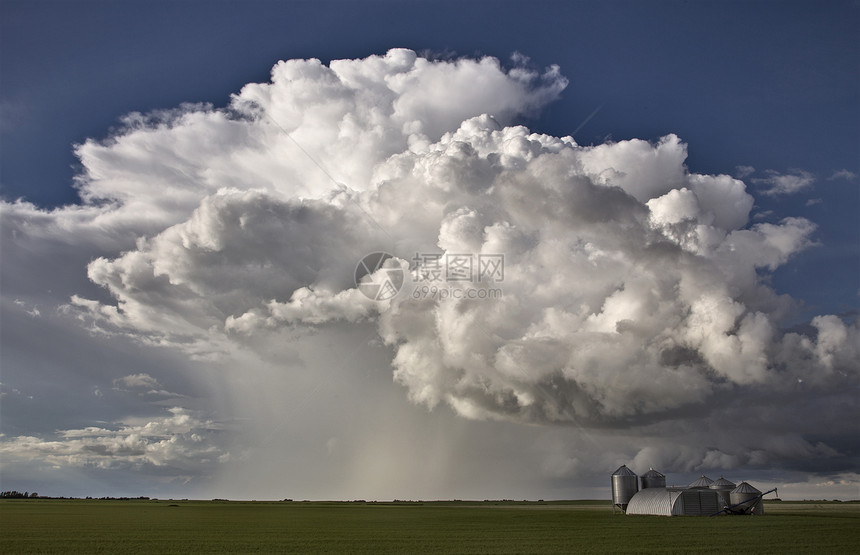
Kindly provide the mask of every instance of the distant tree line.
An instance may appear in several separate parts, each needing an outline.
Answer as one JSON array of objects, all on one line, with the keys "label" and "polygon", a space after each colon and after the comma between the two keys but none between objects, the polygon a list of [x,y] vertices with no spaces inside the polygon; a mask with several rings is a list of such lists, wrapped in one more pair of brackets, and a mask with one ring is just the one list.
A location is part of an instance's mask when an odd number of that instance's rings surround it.
[{"label": "distant tree line", "polygon": [[[149,501],[149,498],[142,495],[139,497],[91,497],[88,495],[83,499],[97,499],[100,501],[131,501],[137,499],[141,499],[145,501]],[[68,499],[80,499],[75,497],[71,497]],[[188,501],[187,499],[183,499],[183,501]]]},{"label": "distant tree line", "polygon": [[18,499],[25,498],[37,498],[39,497],[38,493],[34,492],[31,493],[27,492],[22,493],[17,491],[11,490],[13,491],[4,491],[0,494],[0,498],[14,498]]},{"label": "distant tree line", "polygon": [[[34,492],[21,492],[13,490],[0,492],[0,499],[33,499],[37,498],[42,499],[81,499],[74,497],[61,497],[41,496]],[[96,498],[88,496],[84,499],[91,500],[95,499],[102,500],[150,500],[150,497],[143,496],[135,497],[104,497]]]}]

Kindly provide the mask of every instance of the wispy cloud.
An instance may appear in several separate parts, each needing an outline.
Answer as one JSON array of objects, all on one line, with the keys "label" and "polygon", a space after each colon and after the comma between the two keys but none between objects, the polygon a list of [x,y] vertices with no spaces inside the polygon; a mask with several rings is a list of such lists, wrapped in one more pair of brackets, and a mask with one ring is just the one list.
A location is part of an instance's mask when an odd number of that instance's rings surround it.
[{"label": "wispy cloud", "polygon": [[753,166],[745,165],[740,165],[736,167],[735,177],[742,179],[752,174],[756,171]]},{"label": "wispy cloud", "polygon": [[827,180],[837,180],[839,179],[843,180],[852,181],[857,178],[857,173],[853,172],[846,169],[842,169],[834,172]]},{"label": "wispy cloud", "polygon": [[113,380],[114,390],[129,392],[134,392],[141,395],[153,395],[171,397],[184,397],[182,395],[165,390],[158,381],[147,373],[139,373],[137,374],[132,374],[119,378]]},{"label": "wispy cloud", "polygon": [[804,170],[795,169],[788,173],[782,173],[772,170],[766,170],[767,177],[761,178],[755,178],[751,181],[759,186],[759,190],[761,194],[769,196],[788,195],[797,193],[807,189],[815,182],[815,176],[811,173]]}]

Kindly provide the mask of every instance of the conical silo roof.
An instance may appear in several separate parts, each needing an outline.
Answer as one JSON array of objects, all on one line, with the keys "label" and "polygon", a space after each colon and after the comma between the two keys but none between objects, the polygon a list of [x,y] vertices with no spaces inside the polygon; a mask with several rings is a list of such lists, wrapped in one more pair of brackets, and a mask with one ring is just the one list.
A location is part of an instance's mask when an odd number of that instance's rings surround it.
[{"label": "conical silo roof", "polygon": [[746,482],[742,482],[742,483],[738,485],[735,489],[733,489],[731,493],[750,494],[761,494],[760,490],[751,485]]},{"label": "conical silo roof", "polygon": [[641,476],[642,489],[655,488],[666,488],[666,480],[663,474],[651,468],[649,471]]},{"label": "conical silo roof", "polygon": [[615,476],[636,476],[636,474],[625,465],[623,465],[617,469],[612,475]]},{"label": "conical silo roof", "polygon": [[733,489],[737,486],[734,483],[722,477],[719,478],[719,479],[713,482],[710,486],[710,488],[715,489]]},{"label": "conical silo roof", "polygon": [[691,488],[706,488],[710,487],[713,482],[711,479],[703,475],[688,486]]},{"label": "conical silo roof", "polygon": [[652,468],[650,470],[643,475],[643,477],[648,478],[666,478],[664,477],[666,476]]}]

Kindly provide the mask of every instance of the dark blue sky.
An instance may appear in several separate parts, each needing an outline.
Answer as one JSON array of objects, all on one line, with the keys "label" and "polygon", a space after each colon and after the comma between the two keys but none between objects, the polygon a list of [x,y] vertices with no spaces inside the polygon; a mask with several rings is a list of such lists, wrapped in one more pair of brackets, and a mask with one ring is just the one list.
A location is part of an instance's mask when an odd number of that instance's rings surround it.
[{"label": "dark blue sky", "polygon": [[734,173],[736,165],[754,166],[759,172],[805,170],[817,177],[813,188],[788,198],[756,195],[758,211],[807,217],[818,224],[821,247],[809,250],[774,276],[776,288],[805,300],[810,306],[806,314],[846,311],[856,307],[860,276],[860,241],[858,180],[828,179],[838,169],[860,174],[860,8],[856,2],[417,2],[205,2],[3,1],[0,23],[0,92],[2,103],[0,196],[8,200],[23,197],[44,207],[75,202],[73,144],[90,137],[104,138],[124,113],[174,107],[183,102],[209,102],[221,107],[244,83],[268,80],[269,69],[279,59],[314,57],[322,59],[357,58],[399,46],[446,55],[492,55],[506,61],[514,50],[529,56],[536,67],[558,64],[571,82],[561,99],[534,121],[523,122],[536,131],[557,135],[569,134],[599,106],[603,107],[577,134],[575,139],[584,144],[637,137],[652,140],[672,131],[689,144],[689,168],[700,173]]}]

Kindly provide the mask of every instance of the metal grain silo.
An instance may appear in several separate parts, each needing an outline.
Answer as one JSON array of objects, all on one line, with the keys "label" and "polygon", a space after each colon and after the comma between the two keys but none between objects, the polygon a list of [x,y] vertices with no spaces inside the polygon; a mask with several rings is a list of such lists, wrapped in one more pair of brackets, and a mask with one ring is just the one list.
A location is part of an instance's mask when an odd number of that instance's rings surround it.
[{"label": "metal grain silo", "polygon": [[735,513],[752,514],[763,514],[763,504],[760,491],[746,482],[743,482],[730,492],[730,502],[733,507],[731,511]]},{"label": "metal grain silo", "polygon": [[688,487],[691,488],[709,488],[714,481],[706,476],[702,475],[700,478],[691,483]]},{"label": "metal grain silo", "polygon": [[642,490],[649,488],[666,488],[666,476],[652,468],[640,477]]},{"label": "metal grain silo", "polygon": [[625,465],[621,465],[611,476],[611,480],[613,507],[613,511],[616,506],[625,511],[630,500],[638,491],[638,476]]},{"label": "metal grain silo", "polygon": [[710,488],[718,492],[725,506],[731,505],[731,501],[730,494],[732,490],[736,488],[736,484],[722,477],[710,484]]}]

